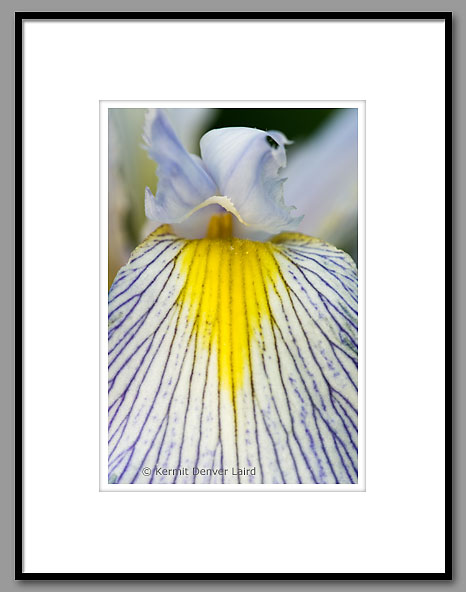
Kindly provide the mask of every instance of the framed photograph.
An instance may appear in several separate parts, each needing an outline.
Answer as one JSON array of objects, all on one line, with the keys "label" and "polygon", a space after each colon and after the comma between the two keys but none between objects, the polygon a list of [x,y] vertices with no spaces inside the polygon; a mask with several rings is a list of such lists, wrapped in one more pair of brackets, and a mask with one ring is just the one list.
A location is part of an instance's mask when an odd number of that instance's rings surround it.
[{"label": "framed photograph", "polygon": [[101,317],[101,359],[108,357],[108,371],[102,368],[101,490],[211,489],[364,491],[364,422],[358,421],[364,410],[364,392],[358,389],[358,351],[364,361],[364,340],[358,344],[358,280],[364,279],[364,264],[358,267],[358,198],[364,204],[364,148],[364,102],[221,102],[207,107],[196,103],[125,103],[101,101],[101,188],[103,221],[101,265],[108,273],[102,275],[101,309],[108,303],[108,315]]},{"label": "framed photograph", "polygon": [[[24,505],[17,507],[17,579],[193,579],[226,574],[311,579],[451,579],[450,378],[445,372],[445,324],[431,319],[448,319],[445,225],[451,206],[451,13],[329,14],[210,14],[116,13],[70,15],[16,13],[16,195],[19,251],[24,254],[22,382],[16,401],[17,459],[16,486]],[[286,552],[277,555],[276,545],[289,540]]]}]

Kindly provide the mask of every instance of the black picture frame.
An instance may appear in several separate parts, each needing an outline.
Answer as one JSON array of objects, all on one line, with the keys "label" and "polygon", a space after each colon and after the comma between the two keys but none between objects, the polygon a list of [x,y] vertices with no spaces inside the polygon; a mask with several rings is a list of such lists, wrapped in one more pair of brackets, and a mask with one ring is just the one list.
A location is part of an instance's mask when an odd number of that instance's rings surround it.
[{"label": "black picture frame", "polygon": [[[446,344],[446,359],[451,361],[445,376],[446,396],[446,426],[446,470],[445,489],[446,493],[445,522],[446,526],[445,573],[299,573],[299,580],[344,580],[353,581],[376,580],[451,580],[453,576],[452,541],[453,528],[452,503],[452,414],[453,410],[452,387],[452,293],[453,232],[452,219],[452,147],[453,143],[452,110],[452,67],[453,55],[452,44],[453,14],[448,12],[294,12],[202,13],[114,12],[15,12],[15,240],[16,262],[15,288],[18,302],[23,290],[22,263],[23,259],[23,208],[22,201],[23,183],[22,179],[23,129],[22,99],[23,93],[23,23],[27,20],[120,20],[271,20],[275,21],[302,20],[445,20],[445,93],[446,109],[445,113],[446,143],[445,161],[446,167],[445,187],[446,203],[446,236],[450,238],[446,251],[446,310],[445,323],[447,335]],[[17,305],[15,315],[16,342],[15,347],[15,374],[16,382],[15,405],[15,445],[16,449],[15,472],[15,525],[16,529],[15,548],[15,579],[20,580],[210,580],[290,580],[290,574],[282,574],[250,573],[224,574],[223,578],[216,574],[124,573],[27,573],[23,571],[23,523],[22,502],[23,480],[22,464],[23,452],[23,397],[23,310]]]}]

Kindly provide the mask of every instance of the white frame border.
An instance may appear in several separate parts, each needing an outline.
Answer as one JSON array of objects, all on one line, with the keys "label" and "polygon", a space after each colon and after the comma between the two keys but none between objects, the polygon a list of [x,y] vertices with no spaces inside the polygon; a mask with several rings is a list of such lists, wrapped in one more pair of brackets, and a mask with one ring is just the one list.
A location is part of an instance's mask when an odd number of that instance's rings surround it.
[{"label": "white frame border", "polygon": [[[124,574],[230,573],[381,574],[413,574],[443,578],[445,571],[445,459],[445,300],[445,98],[449,47],[445,45],[449,24],[442,15],[386,18],[322,19],[309,12],[309,20],[227,20],[167,20],[155,14],[153,20],[24,20],[23,27],[23,177],[24,329],[23,452],[24,456],[23,569],[25,574],[76,573]],[[98,490],[99,394],[99,263],[97,253],[99,238],[99,100],[120,97],[130,100],[146,96],[168,99],[315,99],[358,97],[366,99],[366,186],[366,384],[371,396],[366,399],[366,491],[364,495],[298,495],[284,490],[280,496],[249,492],[180,496],[174,491],[161,496],[106,495]]]}]

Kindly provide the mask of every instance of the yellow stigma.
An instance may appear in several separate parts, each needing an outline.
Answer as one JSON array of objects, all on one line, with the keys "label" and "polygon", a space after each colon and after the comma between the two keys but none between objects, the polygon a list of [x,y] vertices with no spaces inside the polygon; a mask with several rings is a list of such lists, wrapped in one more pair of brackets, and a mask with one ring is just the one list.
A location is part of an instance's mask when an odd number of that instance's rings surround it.
[{"label": "yellow stigma", "polygon": [[206,238],[189,241],[184,248],[178,262],[181,275],[185,277],[185,283],[178,299],[178,304],[191,320],[196,340],[196,350],[210,351],[210,358],[216,358],[219,394],[229,394],[235,410],[242,391],[254,392],[252,364],[263,363],[258,358],[262,349],[264,327],[270,332],[272,322],[270,317],[269,294],[271,290],[284,289],[274,254],[275,247],[270,243],[261,243],[232,237],[232,221],[230,213],[211,217]]},{"label": "yellow stigma", "polygon": [[206,237],[210,239],[232,239],[232,215],[229,213],[224,213],[222,214],[216,214],[211,217],[208,227]]}]

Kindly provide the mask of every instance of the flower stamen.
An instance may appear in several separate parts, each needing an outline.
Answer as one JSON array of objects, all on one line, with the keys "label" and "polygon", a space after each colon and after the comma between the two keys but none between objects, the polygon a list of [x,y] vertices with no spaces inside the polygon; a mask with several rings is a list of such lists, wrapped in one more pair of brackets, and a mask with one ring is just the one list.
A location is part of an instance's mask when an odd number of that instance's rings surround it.
[{"label": "flower stamen", "polygon": [[227,213],[215,214],[210,219],[207,231],[206,238],[211,239],[231,239],[233,232],[233,222],[231,213],[225,212]]}]

